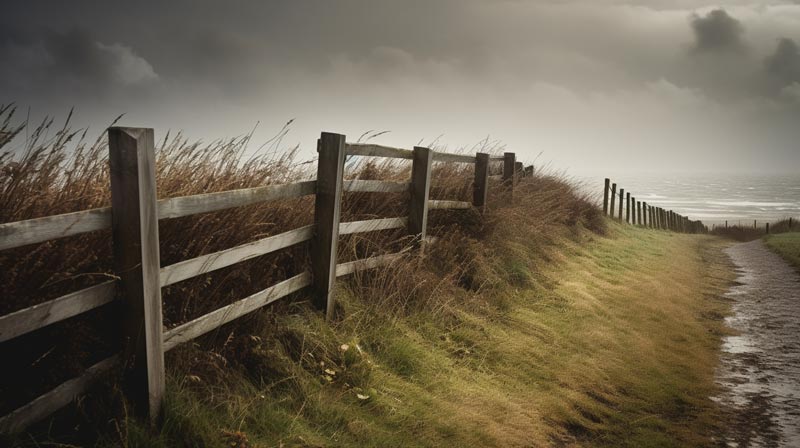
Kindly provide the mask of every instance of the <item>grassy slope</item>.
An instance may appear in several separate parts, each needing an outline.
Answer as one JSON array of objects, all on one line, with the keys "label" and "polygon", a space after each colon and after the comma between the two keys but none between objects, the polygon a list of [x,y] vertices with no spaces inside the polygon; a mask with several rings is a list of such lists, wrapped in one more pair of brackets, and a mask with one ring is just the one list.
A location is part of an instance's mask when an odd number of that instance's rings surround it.
[{"label": "grassy slope", "polygon": [[790,233],[775,234],[765,237],[765,241],[768,247],[783,257],[794,266],[800,270],[800,232],[794,232]]},{"label": "grassy slope", "polygon": [[[284,345],[266,340],[259,355],[266,359],[258,373],[226,371],[223,383],[173,370],[165,429],[155,439],[133,424],[121,436],[131,445],[162,445],[297,446],[529,446],[553,445],[640,446],[709,446],[717,410],[708,397],[714,395],[713,373],[726,304],[714,298],[729,277],[716,240],[710,237],[674,235],[612,226],[612,239],[586,235],[564,243],[534,279],[493,292],[501,304],[495,309],[469,309],[454,298],[452,306],[459,319],[431,319],[429,312],[376,322],[362,317],[375,310],[353,297],[345,298],[348,318],[331,330],[316,313],[300,311],[278,323],[297,336],[301,361]],[[339,358],[330,357],[324,366],[313,355],[320,346],[339,348]],[[510,254],[506,266],[514,270],[515,262]],[[270,378],[262,384],[253,379]]]}]

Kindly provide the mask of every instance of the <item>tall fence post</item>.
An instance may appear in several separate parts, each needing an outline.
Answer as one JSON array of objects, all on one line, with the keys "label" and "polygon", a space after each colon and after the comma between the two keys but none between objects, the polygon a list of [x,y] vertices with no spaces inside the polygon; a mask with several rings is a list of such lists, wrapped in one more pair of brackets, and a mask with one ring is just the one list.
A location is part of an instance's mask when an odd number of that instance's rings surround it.
[{"label": "tall fence post", "polygon": [[768,234],[770,233],[770,223],[768,222],[767,221],[766,226],[765,233]]},{"label": "tall fence post", "polygon": [[636,201],[635,197],[631,196],[631,203],[630,201],[631,209],[631,222],[634,226],[635,225],[637,224],[636,215]]},{"label": "tall fence post", "polygon": [[642,221],[641,205],[641,201],[637,201],[636,203],[637,217],[637,223],[640,227],[643,224]]},{"label": "tall fence post", "polygon": [[314,213],[315,231],[311,246],[312,300],[317,309],[324,311],[327,319],[332,318],[335,301],[335,284],[339,231],[346,137],[339,134],[323,132],[318,141],[318,164]]},{"label": "tall fence post", "polygon": [[609,207],[609,196],[610,180],[609,178],[605,178],[604,184],[603,203],[603,209],[604,215],[608,215]]},{"label": "tall fence post", "polygon": [[625,221],[630,224],[630,192],[629,192],[627,193],[626,194],[626,212]]},{"label": "tall fence post", "polygon": [[623,215],[623,201],[625,194],[625,190],[622,188],[620,188],[619,195],[620,199],[618,209],[618,218],[621,222],[622,221]]},{"label": "tall fence post", "polygon": [[615,206],[615,204],[617,193],[617,184],[613,183],[611,188],[610,209],[610,215],[613,219],[614,216]]},{"label": "tall fence post", "polygon": [[473,194],[473,205],[484,213],[488,195],[488,187],[489,167],[490,155],[487,153],[479,153],[476,154],[476,159],[474,175]]},{"label": "tall fence post", "polygon": [[408,229],[409,233],[414,239],[414,245],[421,245],[425,242],[428,213],[428,201],[430,186],[433,151],[428,148],[422,147],[414,147],[413,152],[411,183],[411,195],[409,207]]},{"label": "tall fence post", "polygon": [[515,182],[516,158],[515,153],[506,152],[504,153],[503,166],[503,175],[502,179],[504,184],[513,192]]},{"label": "tall fence post", "polygon": [[112,217],[113,266],[120,279],[121,310],[123,346],[124,390],[136,414],[155,422],[160,416],[165,385],[161,294],[159,276],[160,266],[154,142],[154,129],[114,127],[108,129]]},{"label": "tall fence post", "polygon": [[647,205],[647,203],[643,201],[642,204],[642,224],[644,227],[648,227]]}]

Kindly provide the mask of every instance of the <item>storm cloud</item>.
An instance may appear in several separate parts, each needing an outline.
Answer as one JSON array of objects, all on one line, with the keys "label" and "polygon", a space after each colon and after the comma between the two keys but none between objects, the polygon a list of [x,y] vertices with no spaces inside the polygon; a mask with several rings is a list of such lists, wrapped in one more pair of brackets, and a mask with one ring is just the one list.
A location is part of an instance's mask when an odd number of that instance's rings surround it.
[{"label": "storm cloud", "polygon": [[[451,148],[468,147],[487,137],[500,139],[524,158],[542,157],[572,172],[623,170],[786,170],[798,161],[800,99],[797,44],[800,40],[800,6],[791,2],[655,0],[534,1],[422,0],[237,2],[235,6],[208,0],[168,2],[113,3],[109,2],[10,2],[0,20],[0,104],[12,101],[38,115],[63,115],[74,105],[77,119],[99,130],[119,113],[126,113],[125,125],[155,127],[157,133],[183,128],[189,137],[208,139],[243,134],[261,121],[257,134],[270,136],[289,119],[296,118],[287,141],[299,143],[304,153],[313,158],[315,139],[321,130],[356,136],[369,129],[388,130],[380,142],[404,147],[441,137]],[[754,148],[769,156],[753,157]]]}]

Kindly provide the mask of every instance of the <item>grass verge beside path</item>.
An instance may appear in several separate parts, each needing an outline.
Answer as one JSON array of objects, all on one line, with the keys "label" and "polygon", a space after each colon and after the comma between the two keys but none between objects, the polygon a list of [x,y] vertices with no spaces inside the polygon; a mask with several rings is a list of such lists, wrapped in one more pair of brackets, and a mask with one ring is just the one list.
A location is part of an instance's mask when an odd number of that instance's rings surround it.
[{"label": "grass verge beside path", "polygon": [[790,233],[786,233],[769,235],[765,237],[765,243],[769,248],[780,255],[796,268],[800,271],[800,232],[794,232]]},{"label": "grass verge beside path", "polygon": [[[709,398],[716,393],[713,377],[727,304],[717,297],[731,277],[718,238],[668,234],[612,225],[612,238],[587,236],[564,242],[540,274],[531,274],[527,286],[500,290],[504,305],[496,310],[471,310],[452,302],[459,323],[422,314],[378,322],[366,314],[375,311],[354,297],[346,298],[349,318],[331,330],[313,311],[288,316],[279,324],[296,335],[306,354],[299,364],[290,358],[289,349],[274,341],[263,341],[262,383],[254,382],[252,372],[225,371],[225,381],[204,387],[209,378],[173,370],[164,429],[155,437],[131,425],[124,437],[129,446],[161,445],[294,446],[632,446],[710,446],[719,427],[718,410]],[[335,346],[342,352],[340,361],[321,362],[313,356],[316,347]],[[282,379],[274,376],[281,369],[294,372]]]}]

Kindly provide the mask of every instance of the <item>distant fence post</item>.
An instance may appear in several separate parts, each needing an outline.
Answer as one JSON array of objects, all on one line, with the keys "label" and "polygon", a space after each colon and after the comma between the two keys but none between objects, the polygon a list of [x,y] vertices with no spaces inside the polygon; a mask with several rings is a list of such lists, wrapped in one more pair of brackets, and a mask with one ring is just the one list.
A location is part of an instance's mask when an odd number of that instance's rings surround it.
[{"label": "distant fence post", "polygon": [[621,222],[623,218],[623,202],[625,195],[625,190],[621,188],[619,193],[620,199],[618,209],[618,217]]},{"label": "distant fence post", "polygon": [[414,147],[413,152],[411,183],[411,195],[409,207],[408,230],[409,234],[414,238],[414,245],[421,245],[425,242],[428,214],[428,203],[431,175],[431,169],[433,157],[433,151],[428,148],[422,147]]},{"label": "distant fence post", "polygon": [[524,176],[524,165],[523,163],[519,161],[515,161],[515,174],[517,179],[518,179]]},{"label": "distant fence post", "polygon": [[603,203],[603,209],[604,215],[608,215],[609,207],[609,196],[610,180],[609,178],[605,178],[604,184]]},{"label": "distant fence post", "polygon": [[637,217],[637,223],[640,227],[642,224],[642,220],[641,205],[641,201],[637,201],[636,203]]},{"label": "distant fence post", "polygon": [[626,212],[625,221],[630,224],[630,192],[629,192],[627,193],[626,194]]},{"label": "distant fence post", "polygon": [[489,167],[490,155],[487,153],[479,153],[476,154],[476,159],[474,175],[473,194],[473,205],[478,208],[483,212],[487,203],[488,193],[488,187]]},{"label": "distant fence post", "polygon": [[647,203],[643,201],[642,204],[642,224],[644,227],[648,227],[647,205]]},{"label": "distant fence post", "polygon": [[134,413],[148,418],[154,423],[160,416],[165,385],[161,293],[159,277],[160,266],[154,142],[154,129],[113,127],[108,129],[111,192],[112,196],[112,236],[114,269],[120,280],[119,285],[123,344],[124,390],[134,409]]},{"label": "distant fence post", "polygon": [[768,222],[767,221],[766,226],[765,233],[768,234],[770,233],[770,223]]},{"label": "distant fence post", "polygon": [[318,164],[314,213],[315,231],[311,246],[312,300],[317,309],[324,311],[327,319],[332,318],[335,298],[334,294],[341,205],[346,137],[339,134],[323,132],[318,141]]},{"label": "distant fence post", "polygon": [[504,184],[513,192],[515,182],[516,158],[515,153],[506,152],[504,153],[503,166],[503,175],[502,179]]},{"label": "distant fence post", "polygon": [[610,211],[610,215],[613,219],[614,216],[615,206],[615,204],[617,193],[617,184],[613,182],[611,189]]},{"label": "distant fence post", "polygon": [[637,225],[636,212],[636,199],[635,197],[631,196],[631,200],[630,204],[631,208],[631,222],[634,226]]}]

